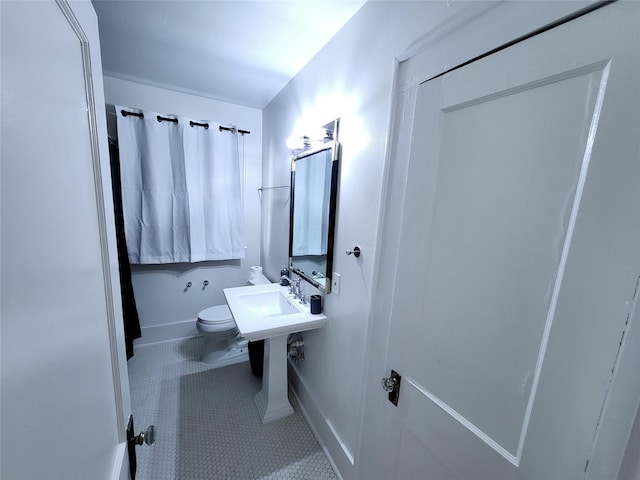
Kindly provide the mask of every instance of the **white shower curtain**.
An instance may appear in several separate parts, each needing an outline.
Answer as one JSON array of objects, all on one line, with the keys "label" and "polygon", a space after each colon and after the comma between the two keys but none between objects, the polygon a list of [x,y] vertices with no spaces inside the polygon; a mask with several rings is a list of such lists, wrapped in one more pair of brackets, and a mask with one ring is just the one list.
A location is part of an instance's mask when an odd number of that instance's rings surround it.
[{"label": "white shower curtain", "polygon": [[[126,239],[130,262],[137,264],[183,263],[211,260],[236,259],[244,257],[244,225],[242,207],[240,171],[238,157],[237,135],[227,131],[220,131],[218,123],[195,120],[117,106],[118,139],[121,165],[122,191]],[[144,118],[121,114],[122,110],[144,114]],[[178,123],[157,120],[158,116],[178,119]],[[210,127],[192,126],[191,122],[207,123]]]}]

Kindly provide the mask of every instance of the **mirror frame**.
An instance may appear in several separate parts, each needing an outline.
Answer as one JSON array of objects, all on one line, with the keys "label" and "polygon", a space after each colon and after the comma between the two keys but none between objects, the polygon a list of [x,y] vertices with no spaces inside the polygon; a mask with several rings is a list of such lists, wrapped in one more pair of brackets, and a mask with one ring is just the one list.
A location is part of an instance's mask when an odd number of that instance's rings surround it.
[{"label": "mirror frame", "polygon": [[[289,270],[296,274],[322,292],[326,294],[330,293],[333,273],[334,241],[339,175],[339,169],[341,153],[341,144],[336,140],[332,140],[317,148],[306,150],[291,157],[290,219],[289,238]],[[293,265],[293,226],[295,202],[295,166],[297,161],[323,151],[332,149],[331,162],[331,176],[330,193],[327,240],[327,247],[325,275],[325,285],[323,286],[310,276],[300,270]]]}]

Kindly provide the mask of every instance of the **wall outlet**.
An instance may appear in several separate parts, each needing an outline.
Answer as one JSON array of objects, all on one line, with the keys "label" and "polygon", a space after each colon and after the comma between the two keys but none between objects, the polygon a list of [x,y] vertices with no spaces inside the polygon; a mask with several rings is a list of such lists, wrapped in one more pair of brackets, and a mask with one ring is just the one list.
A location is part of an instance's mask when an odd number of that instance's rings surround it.
[{"label": "wall outlet", "polygon": [[341,275],[337,273],[334,272],[332,276],[332,280],[331,293],[335,294],[339,296],[340,294],[340,285]]}]

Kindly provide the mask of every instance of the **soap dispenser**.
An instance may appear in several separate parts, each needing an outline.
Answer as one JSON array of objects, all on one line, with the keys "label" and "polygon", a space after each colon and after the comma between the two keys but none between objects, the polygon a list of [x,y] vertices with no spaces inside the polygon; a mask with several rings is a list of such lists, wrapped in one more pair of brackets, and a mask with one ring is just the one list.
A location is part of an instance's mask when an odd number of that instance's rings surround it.
[{"label": "soap dispenser", "polygon": [[281,271],[280,285],[284,286],[288,286],[290,283],[288,276],[289,275],[289,271],[287,267],[286,268],[286,264]]}]

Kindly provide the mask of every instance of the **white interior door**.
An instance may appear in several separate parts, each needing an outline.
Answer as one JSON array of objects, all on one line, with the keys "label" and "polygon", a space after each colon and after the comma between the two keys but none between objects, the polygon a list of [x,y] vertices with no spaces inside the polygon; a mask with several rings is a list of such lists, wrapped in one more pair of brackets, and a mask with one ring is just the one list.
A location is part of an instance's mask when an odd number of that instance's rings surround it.
[{"label": "white interior door", "polygon": [[128,479],[125,425],[130,409],[119,291],[100,58],[96,16],[89,2],[72,3],[62,2],[0,2],[2,99],[1,162],[1,375],[1,479]]},{"label": "white interior door", "polygon": [[[608,417],[609,399],[626,384],[617,367],[625,361],[630,329],[639,329],[633,316],[640,273],[640,58],[640,4],[622,1],[573,20],[417,87],[402,223],[389,324],[387,367],[402,374],[398,407],[386,402],[377,415],[393,418],[380,440],[379,464],[370,469],[382,478],[485,479],[568,479],[589,476]],[[608,447],[621,460],[633,413],[627,425],[622,422]],[[640,393],[637,385],[628,391],[626,406],[612,416],[635,411]],[[619,462],[611,461],[595,478],[615,478]]]}]

